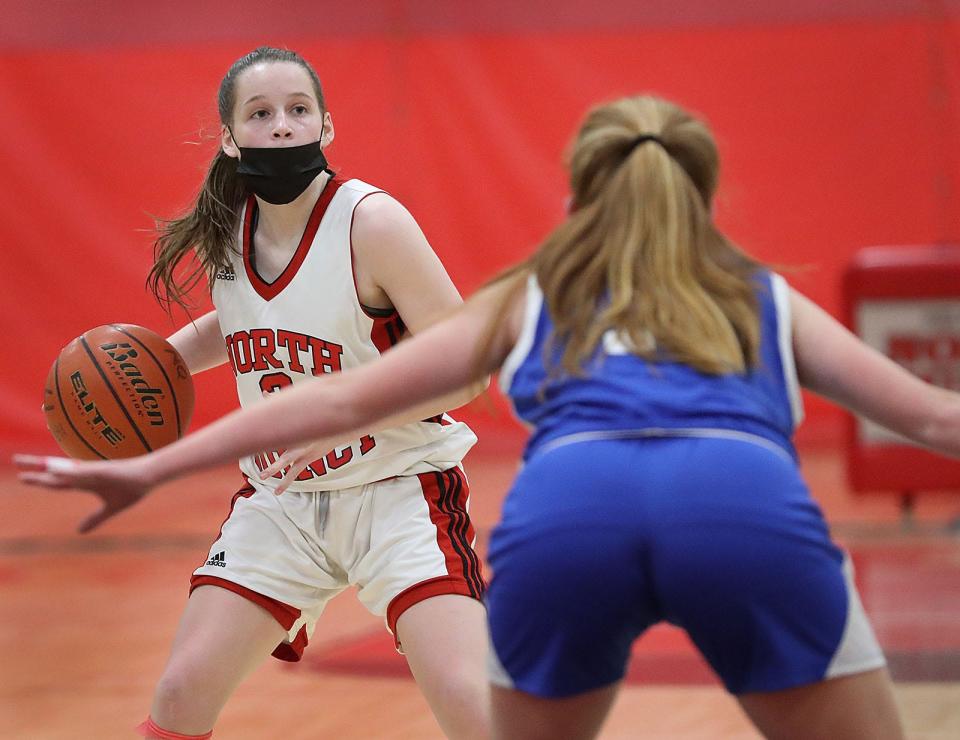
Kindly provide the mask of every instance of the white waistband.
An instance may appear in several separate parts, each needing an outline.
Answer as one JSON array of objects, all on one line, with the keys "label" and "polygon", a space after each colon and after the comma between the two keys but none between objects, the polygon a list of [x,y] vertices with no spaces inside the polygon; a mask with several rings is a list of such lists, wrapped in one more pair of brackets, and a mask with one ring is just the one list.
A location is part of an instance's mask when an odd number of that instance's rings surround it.
[{"label": "white waistband", "polygon": [[756,434],[734,430],[709,428],[645,428],[639,429],[591,431],[569,434],[551,440],[539,448],[536,454],[545,453],[566,445],[589,441],[628,439],[661,438],[683,438],[688,437],[730,439],[754,444],[774,452],[787,461],[794,463],[792,456],[785,450],[774,442]]}]

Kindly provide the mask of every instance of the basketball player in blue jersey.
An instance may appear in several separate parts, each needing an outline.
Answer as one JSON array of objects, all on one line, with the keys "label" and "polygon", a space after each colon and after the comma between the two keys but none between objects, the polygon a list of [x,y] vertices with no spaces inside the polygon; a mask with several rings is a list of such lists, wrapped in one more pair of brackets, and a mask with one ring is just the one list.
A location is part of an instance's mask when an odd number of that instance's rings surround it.
[{"label": "basketball player in blue jersey", "polygon": [[[849,560],[831,540],[824,519],[800,475],[791,436],[801,414],[799,384],[932,449],[960,457],[960,396],[925,383],[859,341],[831,317],[729,242],[712,223],[711,205],[718,181],[718,151],[707,127],[678,107],[659,98],[634,96],[591,110],[573,142],[571,157],[572,210],[531,257],[480,292],[454,315],[362,367],[277,393],[269,402],[243,409],[151,455],[118,462],[79,462],[56,458],[20,458],[22,481],[51,487],[90,489],[102,499],[105,517],[138,500],[159,482],[256,450],[322,438],[329,444],[418,415],[397,410],[477,383],[495,369],[518,414],[534,430],[489,547],[494,576],[487,594],[494,735],[499,738],[587,738],[597,735],[624,674],[632,643],[648,626],[664,620],[684,629],[763,735],[778,738],[901,738],[902,731],[885,662],[854,588]],[[288,454],[293,475],[311,454]]]},{"label": "basketball player in blue jersey", "polygon": [[[234,497],[223,528],[191,580],[191,593],[142,735],[158,738],[208,737],[221,708],[244,677],[268,656],[298,660],[327,601],[352,584],[366,607],[385,620],[443,730],[453,738],[481,738],[489,735],[484,588],[467,507],[468,488],[459,462],[477,439],[467,426],[442,413],[469,400],[462,392],[425,407],[419,419],[370,434],[365,430],[318,451],[281,499],[272,492],[281,477],[259,476],[279,455],[264,448],[240,460],[246,484]],[[192,285],[207,277],[215,309],[170,337],[194,374],[227,361],[234,371],[242,407],[257,405],[273,391],[368,362],[398,340],[407,328],[414,335],[461,304],[460,296],[411,215],[394,198],[359,180],[339,178],[329,168],[323,151],[335,137],[315,70],[297,53],[263,46],[235,62],[221,83],[218,99],[223,138],[193,210],[162,225],[150,282],[159,299],[183,302]],[[181,283],[173,274],[194,253],[199,267]]]}]

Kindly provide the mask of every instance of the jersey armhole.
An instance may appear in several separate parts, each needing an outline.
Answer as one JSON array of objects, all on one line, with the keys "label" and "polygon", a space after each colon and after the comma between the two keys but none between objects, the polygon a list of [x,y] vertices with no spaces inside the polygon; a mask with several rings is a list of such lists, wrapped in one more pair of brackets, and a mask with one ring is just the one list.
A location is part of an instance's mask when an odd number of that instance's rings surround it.
[{"label": "jersey armhole", "polygon": [[789,400],[794,430],[800,424],[804,416],[803,404],[793,350],[792,329],[792,315],[790,307],[790,289],[785,279],[779,274],[771,273],[771,286],[776,312],[778,346],[784,378],[783,379]]},{"label": "jersey armhole", "polygon": [[528,275],[525,297],[525,303],[523,323],[517,341],[502,365],[499,376],[499,388],[507,396],[516,371],[529,354],[534,342],[543,301],[543,295],[536,280],[536,275]]},{"label": "jersey armhole", "polygon": [[362,312],[369,318],[374,320],[392,318],[394,314],[399,315],[395,307],[387,309],[383,308],[368,307],[361,301],[356,277],[355,258],[352,236],[352,232],[357,208],[363,200],[372,195],[380,193],[389,195],[385,190],[373,189],[361,196],[354,204],[351,211],[348,229],[349,264],[350,273],[354,288],[354,292],[357,304]]}]

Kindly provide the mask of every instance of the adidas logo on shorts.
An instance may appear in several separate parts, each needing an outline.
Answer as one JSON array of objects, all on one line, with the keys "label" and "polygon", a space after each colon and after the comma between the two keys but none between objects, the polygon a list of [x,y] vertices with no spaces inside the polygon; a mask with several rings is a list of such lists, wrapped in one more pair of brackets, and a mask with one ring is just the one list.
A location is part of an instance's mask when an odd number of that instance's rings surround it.
[{"label": "adidas logo on shorts", "polygon": [[225,552],[221,550],[221,552],[214,554],[210,559],[206,561],[206,565],[213,566],[222,567],[226,567],[225,558]]}]

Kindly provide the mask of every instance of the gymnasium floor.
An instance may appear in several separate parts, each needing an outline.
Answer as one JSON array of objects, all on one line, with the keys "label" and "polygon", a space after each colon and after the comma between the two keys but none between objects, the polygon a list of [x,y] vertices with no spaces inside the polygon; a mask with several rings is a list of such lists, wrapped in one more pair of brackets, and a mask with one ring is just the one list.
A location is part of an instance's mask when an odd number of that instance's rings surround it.
[{"label": "gymnasium floor", "polygon": [[[232,465],[164,488],[93,535],[75,536],[72,529],[94,503],[84,495],[39,492],[19,485],[7,466],[0,471],[0,739],[48,740],[133,738],[131,728],[146,715],[154,682],[161,671],[185,596],[188,577],[223,518],[238,475]],[[802,450],[805,471],[838,539],[853,552],[862,598],[889,659],[910,738],[960,738],[960,533],[951,525],[960,519],[960,495],[932,494],[920,497],[910,526],[905,526],[895,498],[853,498],[844,485],[842,460],[834,450]],[[422,740],[442,737],[382,626],[346,592],[328,608],[302,664],[292,665],[271,661],[243,685],[223,713],[215,737],[229,739],[380,738]],[[637,643],[627,682],[601,738],[756,738],[734,701],[723,692],[679,631],[658,626]],[[515,465],[512,452],[484,450],[482,445],[466,460],[473,490],[473,514],[482,550]]]}]

